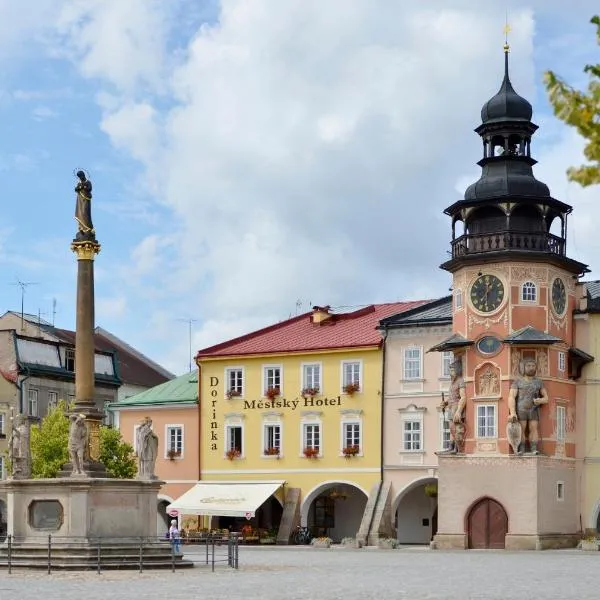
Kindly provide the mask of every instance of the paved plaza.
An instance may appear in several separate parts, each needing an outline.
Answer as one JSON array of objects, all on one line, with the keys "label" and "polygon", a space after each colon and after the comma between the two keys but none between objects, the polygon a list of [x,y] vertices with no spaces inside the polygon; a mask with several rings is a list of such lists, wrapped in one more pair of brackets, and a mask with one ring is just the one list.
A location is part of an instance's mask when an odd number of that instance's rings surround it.
[{"label": "paved plaza", "polygon": [[[46,600],[123,600],[127,599],[208,600],[223,598],[230,600],[275,599],[379,600],[384,599],[505,600],[515,598],[598,599],[597,571],[600,564],[600,553],[585,553],[577,550],[534,552],[478,551],[460,552],[431,551],[425,548],[406,548],[394,550],[291,547],[240,547],[240,569],[236,571],[220,565],[213,574],[205,565],[179,572],[155,572],[56,573],[52,574],[24,572],[8,575],[5,570],[0,572],[0,600],[11,598]],[[191,551],[186,557],[199,561],[204,557]]]}]

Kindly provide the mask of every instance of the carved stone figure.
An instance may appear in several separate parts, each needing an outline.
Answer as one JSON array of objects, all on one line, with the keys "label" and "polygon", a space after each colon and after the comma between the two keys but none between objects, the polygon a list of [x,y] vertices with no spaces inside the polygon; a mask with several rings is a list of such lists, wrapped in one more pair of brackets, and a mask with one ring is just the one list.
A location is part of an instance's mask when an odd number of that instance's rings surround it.
[{"label": "carved stone figure", "polygon": [[78,224],[78,238],[93,238],[95,231],[93,227],[91,213],[92,188],[92,184],[83,171],[79,170],[76,174],[79,180],[75,188],[76,196],[76,200],[75,219]]},{"label": "carved stone figure", "polygon": [[[539,406],[548,403],[548,395],[541,379],[536,376],[537,368],[535,360],[531,358],[521,361],[521,375],[512,383],[508,399],[509,413],[509,421],[514,422],[518,421],[521,427],[523,437],[529,444],[530,454],[537,454],[539,437],[538,427],[539,419]],[[523,454],[525,442],[520,442],[517,454]]]},{"label": "carved stone figure", "polygon": [[548,375],[548,356],[546,351],[538,351],[537,360],[538,371],[540,375]]},{"label": "carved stone figure", "polygon": [[85,422],[85,416],[81,414],[73,414],[69,416],[70,422],[70,428],[69,433],[68,448],[70,459],[72,466],[72,471],[71,476],[80,476],[85,475],[84,468],[85,451],[87,446],[88,439],[87,428]]},{"label": "carved stone figure", "polygon": [[449,449],[438,454],[450,454],[463,453],[466,429],[464,421],[464,412],[467,400],[464,380],[462,376],[462,362],[456,359],[450,366],[449,370],[451,381],[448,400],[443,400],[441,407],[445,414],[445,419],[449,422],[450,428],[450,436],[451,440]]},{"label": "carved stone figure", "polygon": [[500,394],[499,378],[497,373],[491,365],[488,365],[480,374],[478,380],[478,391],[480,396],[496,396]]},{"label": "carved stone figure", "polygon": [[31,474],[30,431],[28,419],[22,415],[17,415],[12,421],[10,438],[8,445],[8,455],[11,466],[11,474],[12,478],[17,479],[29,478]]},{"label": "carved stone figure", "polygon": [[147,416],[142,422],[138,429],[136,436],[136,441],[138,460],[138,479],[152,479],[156,478],[154,472],[158,449],[158,436],[152,431],[152,420]]}]

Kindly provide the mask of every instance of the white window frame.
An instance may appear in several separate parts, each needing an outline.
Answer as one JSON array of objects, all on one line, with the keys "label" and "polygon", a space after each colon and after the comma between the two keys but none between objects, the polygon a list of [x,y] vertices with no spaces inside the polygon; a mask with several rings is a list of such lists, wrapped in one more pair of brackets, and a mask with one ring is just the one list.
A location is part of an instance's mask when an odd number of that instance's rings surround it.
[{"label": "white window frame", "polygon": [[134,449],[134,453],[137,454],[138,450],[137,445],[137,435],[138,431],[141,426],[141,424],[135,424],[133,430],[133,441],[132,445]]},{"label": "white window frame", "polygon": [[454,298],[454,306],[455,310],[461,310],[463,307],[463,295],[462,290],[463,289],[459,288],[455,291]]},{"label": "white window frame", "polygon": [[[450,379],[450,375],[449,370],[451,366],[454,361],[454,353],[451,351],[445,351],[441,353],[441,379]],[[446,366],[448,371],[445,370]]]},{"label": "white window frame", "polygon": [[[439,446],[441,451],[447,450],[451,447],[450,426],[449,420],[445,417],[449,416],[447,414],[441,411],[439,413],[439,432],[440,430]],[[447,434],[448,443],[445,445],[445,434]]]},{"label": "white window frame", "polygon": [[170,432],[177,429],[181,430],[181,450],[180,455],[173,458],[178,460],[183,459],[184,455],[185,442],[184,425],[182,424],[165,424],[165,435],[164,454],[164,458],[168,458],[168,453],[170,449],[169,445],[170,443]]},{"label": "white window frame", "polygon": [[564,481],[557,481],[556,484],[556,500],[559,502],[564,502],[565,498],[565,485]]},{"label": "white window frame", "polygon": [[[476,428],[475,426],[476,434],[475,438],[482,439],[497,439],[498,433],[498,427],[497,423],[498,415],[498,410],[496,404],[483,403],[476,406]],[[492,430],[493,435],[488,435],[487,430],[489,426],[486,421],[484,425],[485,432],[482,436],[480,429],[480,410],[483,409],[489,409],[489,408],[493,409],[493,421]]]},{"label": "white window frame", "polygon": [[47,413],[49,412],[51,408],[55,408],[57,406],[58,402],[58,392],[56,391],[49,391],[48,394],[48,400]]},{"label": "white window frame", "polygon": [[360,450],[356,456],[363,456],[364,452],[363,438],[364,434],[363,420],[361,416],[361,410],[356,412],[349,412],[349,414],[344,415],[340,421],[340,456],[344,456],[343,450],[346,446],[346,427],[349,425],[358,425],[359,439],[358,445]]},{"label": "white window frame", "polygon": [[[402,355],[402,369],[403,381],[423,381],[423,347],[421,346],[412,345],[403,348]],[[418,366],[419,371],[417,376],[407,376],[407,353],[413,351],[418,351],[419,355],[418,360]],[[416,358],[410,358],[409,360],[413,361],[417,360]]]},{"label": "white window frame", "polygon": [[[411,417],[402,419],[402,453],[419,453],[424,451],[423,426],[424,419],[415,415]],[[415,443],[414,437],[417,432],[418,434],[418,447],[407,447],[407,444],[413,446]],[[411,424],[413,426],[418,424],[418,428],[412,428],[407,430],[407,425]],[[406,437],[407,433],[410,437],[410,442]]]},{"label": "white window frame", "polygon": [[556,442],[564,442],[566,439],[566,432],[567,410],[566,406],[560,405],[556,405]]},{"label": "white window frame", "polygon": [[[302,390],[309,387],[317,387],[321,393],[322,391],[322,384],[323,370],[321,362],[307,362],[301,364],[301,388]],[[307,376],[307,371],[309,368],[313,368],[318,368],[318,376],[316,384],[310,385],[309,384]]]},{"label": "white window frame", "polygon": [[350,383],[354,383],[355,380],[351,381],[347,381],[345,376],[346,374],[346,365],[358,365],[359,387],[358,393],[363,391],[363,361],[359,359],[356,360],[342,360],[340,363],[340,389],[343,394],[345,386]]},{"label": "white window frame", "polygon": [[241,372],[241,386],[240,395],[234,398],[243,398],[245,394],[245,370],[243,366],[232,366],[230,367],[226,367],[224,371],[224,379],[226,383],[224,391],[226,398],[230,388],[230,374],[234,372]]},{"label": "white window frame", "polygon": [[233,422],[225,424],[225,436],[224,453],[224,457],[227,457],[227,452],[232,449],[233,449],[230,444],[230,430],[234,428],[241,428],[241,439],[240,458],[245,458],[245,430],[243,422]]},{"label": "white window frame", "polygon": [[[267,390],[271,387],[279,387],[279,395],[282,396],[283,394],[283,365],[279,364],[266,364],[262,366],[262,384],[263,388],[262,393],[263,397],[267,397],[266,394]],[[272,369],[279,369],[279,380],[280,382],[279,386],[272,386],[268,384],[268,371]]]},{"label": "white window frame", "polygon": [[[37,417],[39,414],[39,391],[37,388],[33,388],[29,387],[27,395],[27,401],[28,415]],[[32,411],[31,406],[33,401],[35,405],[35,411]],[[34,399],[32,399],[32,393],[34,393]]]},{"label": "white window frame", "polygon": [[[279,418],[275,419],[270,419],[266,418],[263,422],[262,431],[262,443],[261,454],[264,459],[275,459],[283,457],[283,423]],[[273,427],[279,427],[279,454],[275,455],[266,455],[265,451],[269,446],[267,445],[268,439],[267,429]]]},{"label": "white window frame", "polygon": [[304,453],[306,436],[306,427],[315,425],[319,427],[319,454],[317,455],[319,458],[323,456],[324,440],[324,430],[320,412],[316,414],[311,414],[303,416],[300,422],[300,457],[305,457]]},{"label": "white window frame", "polygon": [[521,302],[530,304],[537,303],[538,299],[538,289],[536,283],[529,280],[522,283],[520,290],[520,298]]},{"label": "white window frame", "polygon": [[563,351],[559,351],[558,354],[558,369],[559,371],[564,373],[566,370],[566,353]]}]

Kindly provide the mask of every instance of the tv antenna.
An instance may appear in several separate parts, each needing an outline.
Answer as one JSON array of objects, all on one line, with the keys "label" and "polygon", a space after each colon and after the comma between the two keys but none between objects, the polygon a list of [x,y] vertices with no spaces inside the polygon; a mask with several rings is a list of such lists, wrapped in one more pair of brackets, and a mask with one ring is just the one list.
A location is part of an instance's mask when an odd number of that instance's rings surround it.
[{"label": "tv antenna", "polygon": [[189,372],[192,373],[192,364],[193,360],[192,353],[192,324],[198,322],[198,320],[189,318],[187,319],[180,318],[182,319],[175,319],[180,322],[184,322],[188,324],[189,348]]},{"label": "tv antenna", "polygon": [[39,282],[24,282],[18,279],[15,283],[11,283],[11,285],[18,285],[21,289],[21,331],[24,331],[24,299],[27,287],[31,285],[37,285]]}]

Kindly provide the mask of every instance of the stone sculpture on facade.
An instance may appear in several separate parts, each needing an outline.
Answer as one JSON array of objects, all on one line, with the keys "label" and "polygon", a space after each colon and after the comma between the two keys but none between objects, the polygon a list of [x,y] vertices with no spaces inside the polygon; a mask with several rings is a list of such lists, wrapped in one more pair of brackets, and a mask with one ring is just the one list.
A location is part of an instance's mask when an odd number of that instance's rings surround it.
[{"label": "stone sculpture on facade", "polygon": [[478,378],[478,392],[479,396],[497,396],[500,392],[499,378],[495,369],[490,365],[487,366],[480,374]]},{"label": "stone sculpture on facade", "polygon": [[154,473],[156,460],[158,452],[158,437],[152,429],[152,420],[147,416],[139,426],[136,436],[136,441],[138,460],[138,479],[155,479],[156,477]]},{"label": "stone sculpture on facade", "polygon": [[81,414],[72,414],[70,417],[70,425],[68,445],[69,456],[72,466],[72,471],[71,476],[85,476],[84,467],[84,463],[88,438],[87,428],[85,422],[85,416]]},{"label": "stone sculpture on facade", "polygon": [[85,171],[78,170],[76,174],[79,180],[75,188],[76,195],[76,200],[75,219],[78,224],[78,238],[93,238],[95,233],[92,222],[91,211],[92,189],[92,183],[86,176]]},{"label": "stone sculpture on facade", "polygon": [[467,399],[466,394],[465,383],[462,374],[462,362],[456,359],[450,366],[449,373],[450,371],[451,382],[448,401],[444,399],[440,407],[445,413],[444,417],[450,423],[450,448],[439,454],[449,454],[464,453],[464,448],[465,434],[466,430],[464,422],[464,413]]},{"label": "stone sculpture on facade", "polygon": [[520,424],[523,441],[519,445],[517,453],[523,455],[525,442],[529,442],[529,454],[538,454],[539,433],[538,429],[539,417],[539,406],[548,403],[548,395],[541,379],[536,376],[538,366],[533,358],[521,361],[520,375],[511,385],[508,399],[509,415],[509,422]]},{"label": "stone sculpture on facade", "polygon": [[19,414],[12,420],[11,431],[8,447],[8,455],[11,466],[11,477],[14,479],[25,479],[31,476],[30,428],[28,419],[23,415]]}]

